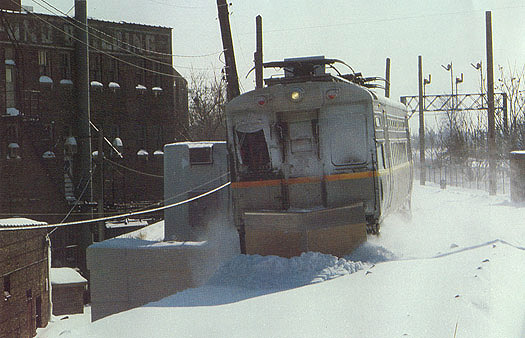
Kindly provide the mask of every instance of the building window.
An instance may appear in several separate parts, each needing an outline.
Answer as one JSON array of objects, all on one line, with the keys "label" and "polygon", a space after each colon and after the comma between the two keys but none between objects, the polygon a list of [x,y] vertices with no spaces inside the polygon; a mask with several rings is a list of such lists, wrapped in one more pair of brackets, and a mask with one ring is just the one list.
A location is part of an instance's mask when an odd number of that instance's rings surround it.
[{"label": "building window", "polygon": [[89,59],[90,67],[90,72],[89,77],[90,75],[90,80],[102,81],[102,59],[100,54],[91,54]]},{"label": "building window", "polygon": [[109,66],[108,73],[109,81],[117,82],[118,84],[119,80],[119,62],[117,59],[111,58],[109,61]]},{"label": "building window", "polygon": [[50,67],[50,58],[49,53],[50,52],[41,50],[39,51],[38,52],[38,62],[40,71],[40,75],[45,75],[50,76]]},{"label": "building window", "polygon": [[71,79],[71,65],[70,54],[68,53],[62,53],[62,75],[63,79]]},{"label": "building window", "polygon": [[206,146],[204,147],[193,147],[189,148],[189,156],[190,164],[194,165],[205,164],[212,164],[213,162],[213,158],[212,154],[213,149],[212,146]]},{"label": "building window", "polygon": [[15,106],[15,89],[16,91],[15,82],[15,70],[14,66],[10,65],[6,65],[6,80],[5,91],[6,107],[9,108],[14,108]]},{"label": "building window", "polygon": [[73,44],[74,29],[72,25],[67,25],[64,25],[64,29],[65,35],[64,33],[65,44],[69,46],[72,46]]},{"label": "building window", "polygon": [[11,296],[11,284],[10,275],[7,275],[3,277],[3,293],[4,301],[8,301]]}]

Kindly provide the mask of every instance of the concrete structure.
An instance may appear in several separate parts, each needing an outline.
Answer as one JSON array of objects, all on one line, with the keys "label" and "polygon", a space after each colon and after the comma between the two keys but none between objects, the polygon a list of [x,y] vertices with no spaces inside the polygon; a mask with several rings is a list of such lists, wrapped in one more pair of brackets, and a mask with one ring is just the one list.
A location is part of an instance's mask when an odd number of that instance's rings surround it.
[{"label": "concrete structure", "polygon": [[97,243],[89,247],[87,252],[88,268],[90,272],[91,304],[92,321],[158,300],[188,288],[200,286],[208,280],[222,262],[232,257],[236,252],[229,249],[227,243],[207,242],[156,242],[137,239],[116,238]]},{"label": "concrete structure", "polygon": [[88,281],[83,277],[75,269],[64,267],[66,268],[51,268],[50,274],[50,278],[52,289],[52,314],[58,316],[58,315],[75,314],[83,313],[84,309],[84,295],[87,289]]},{"label": "concrete structure", "polygon": [[[1,1],[0,6],[0,178],[0,213],[7,215],[24,215],[50,223],[61,222],[80,197],[83,190],[78,149],[78,116],[75,89],[78,62],[75,58],[75,42],[71,35],[75,29],[75,19],[68,17],[15,11],[12,1]],[[188,122],[187,83],[172,67],[172,35],[171,28],[89,19],[89,65],[91,120],[97,129],[102,128],[106,137],[123,155],[122,159],[105,143],[103,151],[107,160],[104,164],[104,202],[106,210],[120,212],[135,206],[143,206],[163,199],[163,145],[184,136]],[[52,235],[54,264],[58,266],[75,266],[77,254],[74,249],[78,242],[78,229],[74,228],[56,230]],[[92,151],[98,151],[98,132],[92,128]],[[94,179],[94,199],[99,201],[100,179]],[[75,209],[68,220],[84,217]],[[101,165],[94,166],[94,175],[99,176]]]},{"label": "concrete structure", "polygon": [[514,202],[525,202],[525,150],[520,151],[515,151],[511,152],[510,161],[511,181],[510,185],[511,193],[511,200]]},{"label": "concrete structure", "polygon": [[[87,252],[88,269],[90,270],[91,310],[93,321],[112,314],[155,301],[191,287],[196,287],[205,283],[223,262],[240,253],[238,234],[232,224],[229,206],[229,190],[225,188],[212,194],[192,202],[165,210],[164,242],[144,240],[144,235],[137,235],[135,239],[120,237],[91,245]],[[171,144],[164,146],[165,173],[164,180],[166,205],[187,199],[211,190],[228,182],[228,168],[225,142],[195,142]],[[143,228],[141,234],[147,233],[147,228]]]},{"label": "concrete structure", "polygon": [[[49,282],[49,242],[46,238],[46,229],[22,230],[12,231],[0,231],[0,338],[7,338],[15,337],[26,338],[33,337],[36,333],[36,327],[46,327],[50,319]],[[44,223],[22,218],[0,219],[0,227],[6,227],[24,225],[36,225]]]},{"label": "concrete structure", "polygon": [[[164,197],[168,204],[188,199],[209,191],[222,185],[229,181],[226,142],[181,142],[164,146]],[[209,239],[208,232],[213,231],[215,226],[232,225],[229,206],[229,189],[224,189],[210,195],[175,208],[167,209],[165,213],[165,239],[171,240],[190,241]]]}]

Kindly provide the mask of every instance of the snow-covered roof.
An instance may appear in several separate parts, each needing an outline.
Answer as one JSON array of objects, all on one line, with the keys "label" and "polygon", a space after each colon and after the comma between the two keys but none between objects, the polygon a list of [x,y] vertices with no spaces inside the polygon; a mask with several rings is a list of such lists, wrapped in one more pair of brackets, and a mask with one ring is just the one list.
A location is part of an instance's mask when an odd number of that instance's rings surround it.
[{"label": "snow-covered roof", "polygon": [[106,228],[119,228],[132,227],[147,226],[148,224],[149,223],[145,220],[135,219],[127,219],[124,221],[114,221],[106,222],[105,224]]},{"label": "snow-covered roof", "polygon": [[46,225],[47,225],[47,223],[26,218],[18,217],[14,217],[12,218],[0,219],[0,227],[4,227],[23,226]]},{"label": "snow-covered roof", "polygon": [[193,242],[187,241],[183,242],[177,241],[153,241],[130,238],[113,238],[105,241],[95,243],[90,246],[92,248],[103,248],[126,249],[184,249],[187,247],[199,247],[208,245],[208,241]]},{"label": "snow-covered roof", "polygon": [[51,268],[50,273],[50,278],[51,284],[57,285],[76,284],[82,284],[87,283],[87,280],[78,273],[75,269],[66,267],[60,268]]},{"label": "snow-covered roof", "polygon": [[182,145],[185,145],[189,147],[187,148],[209,148],[213,147],[214,144],[223,144],[227,142],[223,141],[198,141],[196,142],[180,142],[169,144],[166,145],[166,147]]}]

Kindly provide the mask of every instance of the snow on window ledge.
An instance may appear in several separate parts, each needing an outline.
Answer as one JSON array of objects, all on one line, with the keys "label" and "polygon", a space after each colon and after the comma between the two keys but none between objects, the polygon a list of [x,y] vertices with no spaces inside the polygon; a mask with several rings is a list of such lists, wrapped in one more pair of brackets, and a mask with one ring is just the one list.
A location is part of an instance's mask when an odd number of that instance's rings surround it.
[{"label": "snow on window ledge", "polygon": [[118,83],[114,82],[109,82],[108,87],[112,89],[116,89],[120,88],[120,85]]},{"label": "snow on window ledge", "polygon": [[102,88],[103,86],[104,85],[100,82],[96,81],[91,81],[90,83],[91,87],[98,88]]},{"label": "snow on window ledge", "polygon": [[6,114],[9,116],[18,116],[20,115],[20,111],[18,109],[14,108],[7,108],[6,110]]},{"label": "snow on window ledge", "polygon": [[43,75],[41,77],[40,75],[39,81],[40,83],[45,84],[53,84],[53,80],[50,77]]}]

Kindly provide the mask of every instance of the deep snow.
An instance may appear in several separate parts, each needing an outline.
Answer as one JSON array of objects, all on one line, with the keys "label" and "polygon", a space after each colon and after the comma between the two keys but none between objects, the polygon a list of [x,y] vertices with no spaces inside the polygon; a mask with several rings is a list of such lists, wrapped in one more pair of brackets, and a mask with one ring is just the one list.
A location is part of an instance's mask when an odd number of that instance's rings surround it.
[{"label": "deep snow", "polygon": [[240,255],[221,267],[205,286],[181,292],[156,302],[87,324],[76,317],[51,323],[47,329],[39,329],[38,337],[325,337],[525,337],[525,206],[510,203],[507,196],[489,196],[484,192],[451,188],[442,190],[435,186],[414,185],[412,217],[393,215],[386,219],[380,237],[370,237],[368,242],[349,256],[341,259],[317,253],[307,253],[293,259]]}]

